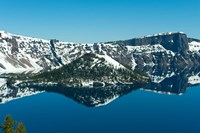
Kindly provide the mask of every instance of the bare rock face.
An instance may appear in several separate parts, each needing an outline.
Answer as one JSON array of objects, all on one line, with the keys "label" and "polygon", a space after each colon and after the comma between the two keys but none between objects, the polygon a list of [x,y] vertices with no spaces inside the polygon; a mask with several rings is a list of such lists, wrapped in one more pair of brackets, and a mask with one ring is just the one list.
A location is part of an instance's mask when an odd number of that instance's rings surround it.
[{"label": "bare rock face", "polygon": [[37,38],[27,37],[18,35],[14,35],[0,30],[1,35],[0,40],[0,50],[1,64],[0,70],[4,71],[6,72],[10,70],[23,71],[29,70],[33,71],[38,69],[43,71],[52,70],[61,67],[66,64],[70,63],[74,60],[81,57],[85,54],[89,53],[93,53],[101,55],[107,55],[121,64],[131,67],[135,67],[135,62],[133,56],[131,52],[127,51],[126,47],[115,44],[98,43],[96,44],[84,44],[68,42],[61,42],[55,39],[51,40],[45,40]]},{"label": "bare rock face", "polygon": [[163,47],[174,52],[179,52],[177,53],[186,52],[189,48],[188,43],[188,39],[186,34],[184,33],[171,33],[167,34],[159,34],[151,36],[147,36],[143,38],[136,38],[124,41],[118,41],[116,42],[121,44],[133,46],[150,45],[161,44]]},{"label": "bare rock face", "polygon": [[[186,37],[188,36],[184,33],[170,33],[172,32],[152,35],[141,38],[136,38],[127,40],[90,44],[83,44],[77,43],[63,42],[56,40],[46,40],[16,35],[0,31],[0,52],[2,60],[0,68],[4,69],[8,69],[6,63],[10,63],[14,70],[16,67],[23,68],[40,68],[44,70],[51,70],[62,66],[71,62],[87,53],[93,53],[101,55],[107,55],[121,64],[132,68],[136,66],[137,69],[144,71],[148,70],[153,72],[156,69],[162,70],[165,74],[169,67],[171,70],[189,68],[200,65],[200,49],[196,49],[196,47],[200,47],[200,40]],[[194,47],[195,51],[191,51],[191,46]]]},{"label": "bare rock face", "polygon": [[13,54],[15,54],[20,51],[18,49],[18,44],[16,40],[17,39],[12,38],[10,41],[11,45],[12,45],[11,52]]},{"label": "bare rock face", "polygon": [[[169,75],[171,73],[179,73],[183,70],[187,69],[188,70],[193,69],[195,71],[196,67],[200,66],[200,48],[198,51],[198,47],[200,47],[200,40],[191,38],[188,38],[186,34],[184,33],[173,33],[169,32],[171,33],[165,33],[157,34],[149,36],[146,36],[142,38],[136,38],[128,40],[111,42],[114,44],[118,44],[121,46],[127,47],[128,50],[132,52],[135,61],[137,65],[136,68],[139,70],[151,74],[149,75],[165,76]],[[193,47],[193,51],[192,49],[191,47]]]}]

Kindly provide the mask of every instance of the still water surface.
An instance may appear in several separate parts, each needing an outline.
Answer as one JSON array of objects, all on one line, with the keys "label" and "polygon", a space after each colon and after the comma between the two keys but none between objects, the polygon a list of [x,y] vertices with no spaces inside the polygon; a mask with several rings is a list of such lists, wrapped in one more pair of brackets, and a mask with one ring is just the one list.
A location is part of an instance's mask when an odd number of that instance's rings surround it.
[{"label": "still water surface", "polygon": [[182,95],[176,95],[159,94],[152,92],[141,90],[134,90],[104,106],[98,107],[89,107],[75,101],[61,94],[50,92],[46,92],[12,101],[2,104],[0,104],[0,122],[2,123],[6,114],[11,114],[14,119],[23,122],[27,129],[28,133],[200,133],[200,87],[196,86],[194,87],[187,88],[186,92]]}]

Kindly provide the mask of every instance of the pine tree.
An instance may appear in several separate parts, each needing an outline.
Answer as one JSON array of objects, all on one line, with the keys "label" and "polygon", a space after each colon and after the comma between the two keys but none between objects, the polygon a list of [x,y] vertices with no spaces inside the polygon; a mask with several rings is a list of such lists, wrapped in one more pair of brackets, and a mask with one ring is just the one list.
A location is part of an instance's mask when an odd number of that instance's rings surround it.
[{"label": "pine tree", "polygon": [[26,129],[22,122],[19,122],[16,128],[16,133],[26,133]]},{"label": "pine tree", "polygon": [[[22,122],[16,123],[18,122],[16,122],[12,119],[11,115],[7,115],[4,120],[4,122],[1,126],[1,128],[3,132],[4,133],[26,133],[26,129]],[[17,127],[16,125],[17,123]]]},{"label": "pine tree", "polygon": [[15,121],[11,119],[13,118],[9,115],[7,115],[4,120],[4,124],[1,125],[1,128],[4,133],[14,133],[14,129]]}]

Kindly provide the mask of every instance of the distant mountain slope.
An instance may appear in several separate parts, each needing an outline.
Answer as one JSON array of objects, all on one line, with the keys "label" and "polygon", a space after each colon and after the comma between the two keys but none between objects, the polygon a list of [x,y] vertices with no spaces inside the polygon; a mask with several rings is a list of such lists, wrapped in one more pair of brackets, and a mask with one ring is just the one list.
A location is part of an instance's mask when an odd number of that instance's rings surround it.
[{"label": "distant mountain slope", "polygon": [[181,71],[186,69],[191,70],[189,69],[197,70],[200,65],[200,40],[192,38],[188,38],[186,34],[181,32],[172,32],[162,33],[151,35],[146,36],[139,38],[135,38],[128,40],[105,42],[106,43],[84,44],[68,42],[61,42],[57,40],[46,40],[23,36],[11,34],[0,30],[0,73],[27,72],[32,71],[36,73],[40,71],[46,71],[51,70],[62,67],[63,65],[68,64],[77,59],[81,57],[87,53],[93,53],[99,55],[104,56],[108,59],[112,59],[114,61],[110,63],[118,63],[126,67],[135,68],[151,75],[152,80],[157,80],[166,78],[175,74],[181,73]]},{"label": "distant mountain slope", "polygon": [[200,40],[192,38],[188,38],[186,34],[181,32],[169,32],[167,33],[161,33],[153,35],[146,36],[144,37],[121,41],[110,42],[108,43],[112,43],[122,45],[127,47],[128,51],[132,52],[133,54],[134,59],[137,65],[136,68],[140,71],[147,73],[151,76],[152,81],[159,82],[160,79],[164,80],[165,79],[173,76],[174,75],[178,75],[186,71],[193,71],[194,76],[200,69]]},{"label": "distant mountain slope", "polygon": [[[40,70],[52,70],[60,67],[65,64],[67,64],[87,53],[91,52],[103,55],[107,55],[114,59],[122,64],[128,65],[134,68],[136,64],[135,63],[132,54],[125,49],[119,45],[115,45],[99,43],[95,44],[82,44],[78,43],[60,42],[57,40],[46,40],[34,38],[11,34],[3,31],[0,31],[0,69],[1,73],[6,72],[6,73],[13,72],[34,71],[37,72]],[[128,62],[125,61],[128,60]]]},{"label": "distant mountain slope", "polygon": [[103,87],[111,85],[130,84],[146,83],[149,79],[149,77],[145,74],[144,74],[132,69],[133,68],[126,67],[122,65],[110,57],[106,55],[100,55],[92,53],[86,53],[86,54],[68,64],[61,67],[62,68],[55,69],[51,71],[37,74],[31,74],[30,76],[26,75],[16,75],[16,78],[15,76],[10,78],[12,82],[20,81],[19,85],[25,86],[22,84],[26,84],[26,82],[36,85],[44,84],[49,85],[55,85],[59,84],[72,87],[73,86],[86,87],[84,86],[93,87]]}]

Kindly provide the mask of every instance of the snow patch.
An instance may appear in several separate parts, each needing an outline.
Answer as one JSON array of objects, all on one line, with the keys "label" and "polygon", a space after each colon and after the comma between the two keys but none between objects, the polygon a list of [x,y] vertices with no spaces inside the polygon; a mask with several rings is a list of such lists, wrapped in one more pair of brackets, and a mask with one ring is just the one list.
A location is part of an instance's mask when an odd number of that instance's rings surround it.
[{"label": "snow patch", "polygon": [[145,37],[149,37],[162,36],[166,35],[179,34],[179,33],[182,34],[186,34],[183,32],[161,32],[161,33],[150,35],[145,36]]},{"label": "snow patch", "polygon": [[148,54],[162,52],[166,52],[167,54],[171,54],[173,56],[176,54],[170,50],[165,49],[161,44],[156,44],[152,45],[151,44],[147,45],[135,46],[126,46],[129,52],[130,51],[134,53],[135,52],[139,54],[144,54],[144,53]]},{"label": "snow patch", "polygon": [[109,56],[107,55],[98,55],[98,54],[96,55],[100,58],[104,58],[108,64],[109,65],[115,66],[113,67],[117,69],[122,68],[126,68],[124,66]]},{"label": "snow patch", "polygon": [[198,73],[197,75],[191,76],[188,78],[188,83],[191,84],[200,84],[200,77],[198,75],[200,74]]},{"label": "snow patch", "polygon": [[[119,97],[119,95],[117,95],[115,96],[110,99],[106,99],[104,103],[100,104],[102,103],[95,105],[95,107],[99,107],[104,106],[110,103]],[[95,102],[95,101],[94,100],[94,102]],[[98,101],[97,100],[97,102],[98,102]]]},{"label": "snow patch", "polygon": [[189,50],[192,52],[199,52],[200,50],[200,42],[193,41],[189,43]]}]

